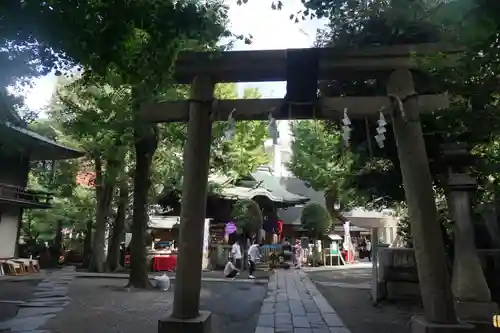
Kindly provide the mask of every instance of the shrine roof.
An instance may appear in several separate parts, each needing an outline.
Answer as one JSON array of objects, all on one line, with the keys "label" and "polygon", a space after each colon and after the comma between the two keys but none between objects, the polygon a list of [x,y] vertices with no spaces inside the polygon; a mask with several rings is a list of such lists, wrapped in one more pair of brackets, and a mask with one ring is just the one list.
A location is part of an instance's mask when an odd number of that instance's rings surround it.
[{"label": "shrine roof", "polygon": [[6,122],[0,122],[0,145],[8,147],[12,147],[29,154],[31,160],[58,160],[76,158],[83,156],[83,152],[60,144],[39,134],[22,127]]},{"label": "shrine roof", "polygon": [[[228,183],[222,184],[220,191],[218,195],[223,198],[239,200],[240,199],[252,199],[259,196],[263,196],[282,207],[288,207],[297,205],[301,205],[309,201],[308,197],[295,194],[288,191],[280,184],[279,179],[274,176],[270,171],[261,168],[251,174],[243,180],[235,182],[235,186],[229,185]],[[219,182],[222,178],[218,178]]]}]

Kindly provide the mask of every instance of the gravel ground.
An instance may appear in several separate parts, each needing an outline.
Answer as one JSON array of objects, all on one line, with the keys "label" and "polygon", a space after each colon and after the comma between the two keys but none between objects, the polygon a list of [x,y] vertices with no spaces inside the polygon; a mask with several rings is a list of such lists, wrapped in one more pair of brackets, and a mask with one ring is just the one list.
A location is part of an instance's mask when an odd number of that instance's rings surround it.
[{"label": "gravel ground", "polygon": [[[381,332],[388,333],[400,333],[409,332],[408,323],[412,315],[416,312],[422,312],[419,304],[401,302],[395,303],[386,303],[376,306],[373,305],[370,297],[370,291],[362,289],[324,286],[320,283],[316,283],[316,287],[320,291],[344,322],[347,327],[353,333]],[[343,270],[316,272],[311,272],[307,275],[315,282],[339,282],[353,284],[360,284],[369,282],[371,277],[370,268],[353,268]]]},{"label": "gravel ground", "polygon": [[334,282],[354,284],[365,284],[370,282],[371,278],[371,268],[362,267],[364,268],[357,268],[341,269],[321,271],[312,272],[308,272],[308,274],[314,281],[319,282]]},{"label": "gravel ground", "polygon": [[16,304],[5,302],[6,301],[26,301],[30,299],[32,295],[34,289],[41,280],[33,279],[28,280],[20,281],[11,280],[9,281],[0,281],[0,322],[7,320],[14,317],[17,313],[18,305]]},{"label": "gravel ground", "polygon": [[[148,291],[139,291],[133,290],[128,292],[123,289],[124,283],[121,279],[94,279],[76,279],[73,283],[68,294],[72,299],[71,303],[55,318],[48,322],[45,327],[53,333],[88,333],[121,333],[156,332],[158,320],[164,317],[167,309],[171,307],[173,299],[173,287],[167,293],[154,290]],[[266,292],[267,284],[255,284],[228,282],[204,282],[201,294],[201,308],[212,312],[212,327],[214,332],[221,333],[253,333],[262,302]]]}]

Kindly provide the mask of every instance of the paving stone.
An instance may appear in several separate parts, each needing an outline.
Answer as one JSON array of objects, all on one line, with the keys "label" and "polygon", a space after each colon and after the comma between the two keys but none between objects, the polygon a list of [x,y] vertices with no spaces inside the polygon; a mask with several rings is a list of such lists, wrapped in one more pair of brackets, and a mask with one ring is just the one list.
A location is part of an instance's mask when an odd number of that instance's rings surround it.
[{"label": "paving stone", "polygon": [[301,270],[294,270],[290,271],[277,271],[273,277],[275,280],[269,282],[268,289],[273,285],[274,289],[269,291],[267,296],[262,305],[257,327],[254,333],[351,333],[344,326],[341,319],[337,316],[335,312],[308,277]]},{"label": "paving stone", "polygon": [[274,309],[275,303],[263,303],[260,313],[263,314],[272,314],[274,313]]},{"label": "paving stone", "polygon": [[322,295],[318,296],[314,296],[313,299],[316,304],[318,308],[321,313],[335,313],[335,312],[328,302],[326,300]]},{"label": "paving stone", "polygon": [[328,328],[313,328],[313,333],[331,333],[330,329]]},{"label": "paving stone", "polygon": [[308,305],[304,305],[305,310],[308,314],[309,313],[319,314],[320,312],[319,308],[315,305],[317,304],[306,304]]},{"label": "paving stone", "polygon": [[350,330],[345,327],[331,327],[330,329],[330,333],[351,333]]},{"label": "paving stone", "polygon": [[66,290],[56,291],[42,291],[34,292],[33,296],[37,298],[57,297],[62,297],[66,295],[67,293],[67,288]]},{"label": "paving stone", "polygon": [[19,309],[18,314],[17,312],[16,318],[21,318],[37,316],[49,314],[54,314],[63,310],[63,308],[61,307],[40,307],[38,308],[23,308]]},{"label": "paving stone", "polygon": [[290,311],[293,316],[305,316],[306,314],[306,312],[304,307],[294,307],[289,309],[291,310]]},{"label": "paving stone", "polygon": [[17,317],[0,323],[0,330],[21,331],[32,331],[44,325],[47,321],[56,315],[40,315],[42,316],[31,317],[17,318]]},{"label": "paving stone", "polygon": [[44,297],[34,298],[29,301],[31,302],[65,302],[71,300],[69,297],[65,296],[59,297]]},{"label": "paving stone", "polygon": [[295,328],[294,331],[294,333],[313,333],[313,330],[309,328]]},{"label": "paving stone", "polygon": [[263,327],[257,326],[255,332],[256,333],[274,333],[274,328],[270,327]]},{"label": "paving stone", "polygon": [[286,325],[292,325],[293,323],[292,317],[291,314],[287,314],[284,313],[280,314],[276,314],[274,318],[275,318],[275,325],[276,327]]},{"label": "paving stone", "polygon": [[260,327],[274,327],[274,315],[270,314],[262,314],[260,315],[259,316],[257,326]]},{"label": "paving stone", "polygon": [[289,300],[288,303],[290,307],[290,308],[295,307],[302,307],[303,305],[302,301],[300,300]]},{"label": "paving stone", "polygon": [[310,328],[310,323],[307,317],[303,316],[293,316],[293,324],[294,328]]},{"label": "paving stone", "polygon": [[309,321],[312,328],[323,328],[327,329],[328,327],[323,319],[323,318],[319,313],[317,314],[307,314],[307,317]]},{"label": "paving stone", "polygon": [[272,296],[267,296],[263,301],[263,303],[274,303],[276,302],[276,298],[273,294]]},{"label": "paving stone", "polygon": [[323,314],[323,318],[326,324],[330,327],[343,327],[344,325],[341,319],[335,314]]},{"label": "paving stone", "polygon": [[275,327],[275,331],[278,333],[286,333],[291,332],[293,333],[294,330],[293,325],[289,324],[291,325],[278,325]]},{"label": "paving stone", "polygon": [[275,313],[290,313],[290,308],[288,304],[288,302],[278,302],[276,303],[275,304]]}]

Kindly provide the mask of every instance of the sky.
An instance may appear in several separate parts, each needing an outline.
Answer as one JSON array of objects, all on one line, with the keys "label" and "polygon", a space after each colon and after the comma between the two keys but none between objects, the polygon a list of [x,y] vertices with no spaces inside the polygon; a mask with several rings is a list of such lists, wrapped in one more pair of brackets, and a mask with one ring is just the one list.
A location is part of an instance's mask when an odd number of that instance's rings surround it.
[{"label": "sky", "polygon": [[[242,42],[238,42],[235,46],[234,50],[281,49],[310,47],[314,42],[317,28],[323,28],[324,22],[318,20],[295,23],[289,19],[290,14],[295,13],[302,8],[301,0],[287,0],[282,11],[271,10],[271,0],[249,0],[247,4],[240,6],[236,5],[236,0],[226,0],[230,6],[229,16],[231,21],[231,31],[237,34],[250,34],[254,37],[252,45],[246,45]],[[38,111],[48,104],[55,89],[57,79],[54,75],[50,74],[44,77],[36,79],[32,88],[25,92],[25,102],[30,110]],[[280,98],[285,96],[285,83],[258,83],[246,84],[240,84],[240,89],[247,87],[258,87],[264,98],[273,97]]]}]

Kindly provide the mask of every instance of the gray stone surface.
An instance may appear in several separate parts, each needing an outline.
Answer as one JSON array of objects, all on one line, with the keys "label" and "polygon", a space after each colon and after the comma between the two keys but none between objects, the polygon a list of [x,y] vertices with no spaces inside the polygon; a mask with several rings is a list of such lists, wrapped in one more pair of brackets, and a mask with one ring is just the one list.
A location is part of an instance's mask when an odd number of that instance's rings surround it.
[{"label": "gray stone surface", "polygon": [[[268,283],[268,292],[262,304],[258,323],[254,333],[349,333],[349,329],[345,328],[341,320],[322,295],[304,272],[297,270],[276,270],[276,272],[270,279]],[[331,329],[339,329],[337,332]]]},{"label": "gray stone surface", "polygon": [[[337,270],[333,269],[306,273],[315,284],[317,288],[328,302],[325,301],[321,306],[328,307],[333,307],[337,315],[342,319],[342,323],[353,333],[383,332],[384,333],[400,333],[409,332],[409,320],[414,313],[420,313],[422,310],[420,304],[409,301],[394,303],[384,303],[377,306],[374,306],[371,300],[369,290],[351,287],[355,285],[361,286],[365,284],[369,284],[371,277],[371,267],[360,268],[356,267]],[[331,333],[349,333],[343,327],[329,327]],[[347,287],[327,283],[328,281],[344,283]],[[328,308],[322,308],[322,313],[327,313]],[[319,298],[318,302],[323,303]]]},{"label": "gray stone surface", "polygon": [[12,279],[6,280],[0,280],[0,322],[8,320],[15,317],[18,309],[18,304],[22,303],[29,300],[32,296],[33,292],[40,280],[27,280],[19,281]]},{"label": "gray stone surface", "polygon": [[20,308],[15,317],[6,321],[0,322],[0,331],[3,330],[14,332],[28,331],[32,332],[46,332],[43,330],[39,330],[47,321],[55,317],[56,313],[60,311],[69,303],[70,299],[60,292],[62,290],[67,290],[67,286],[74,280],[74,267],[67,267],[62,269],[49,272],[44,280],[37,285],[34,293],[35,297],[25,303],[20,305]]},{"label": "gray stone surface", "polygon": [[[169,291],[125,289],[126,281],[119,279],[75,279],[67,295],[73,300],[64,310],[59,313],[43,327],[53,333],[149,333],[158,331],[158,321],[165,318],[172,305],[175,280]],[[212,333],[254,333],[263,300],[266,294],[267,284],[253,283],[242,283],[225,280],[225,282],[203,282],[201,293],[201,309],[211,312]],[[262,328],[261,333],[267,333],[266,328]]]}]

